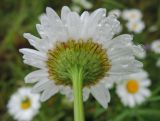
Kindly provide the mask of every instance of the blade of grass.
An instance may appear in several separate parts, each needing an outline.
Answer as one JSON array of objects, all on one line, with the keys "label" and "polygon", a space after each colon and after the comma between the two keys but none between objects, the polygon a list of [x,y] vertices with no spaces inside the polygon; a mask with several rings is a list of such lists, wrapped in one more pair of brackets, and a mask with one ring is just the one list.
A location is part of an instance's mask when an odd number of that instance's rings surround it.
[{"label": "blade of grass", "polygon": [[119,2],[118,2],[114,0],[104,0],[104,4],[105,3],[109,5],[114,7],[112,8],[125,8],[125,6]]},{"label": "blade of grass", "polygon": [[13,42],[15,35],[15,34],[19,29],[22,23],[26,16],[25,11],[25,3],[26,2],[22,1],[21,6],[22,6],[19,13],[18,12],[18,17],[16,11],[15,13],[15,17],[16,15],[15,20],[12,20],[12,26],[8,32],[8,33],[5,38],[2,44],[1,45],[1,50],[5,49],[5,47],[13,47]]},{"label": "blade of grass", "polygon": [[152,97],[147,100],[151,102],[157,101],[160,101],[160,96],[156,96],[158,97]]},{"label": "blade of grass", "polygon": [[141,115],[148,116],[152,116],[150,115],[160,117],[160,110],[158,109],[140,109],[136,111],[138,112],[137,113]]},{"label": "blade of grass", "polygon": [[128,110],[126,110],[124,111],[113,119],[109,120],[110,121],[125,121],[123,119],[128,115],[130,114],[130,111]]}]

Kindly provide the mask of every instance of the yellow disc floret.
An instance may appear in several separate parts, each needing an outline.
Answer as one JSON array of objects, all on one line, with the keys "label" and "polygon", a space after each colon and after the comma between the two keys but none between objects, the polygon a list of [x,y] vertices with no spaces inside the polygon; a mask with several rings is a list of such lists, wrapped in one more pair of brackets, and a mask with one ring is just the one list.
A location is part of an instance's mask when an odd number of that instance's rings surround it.
[{"label": "yellow disc floret", "polygon": [[139,85],[137,81],[135,80],[128,80],[127,84],[126,85],[127,91],[132,94],[133,94],[137,93],[139,89]]},{"label": "yellow disc floret", "polygon": [[31,107],[31,102],[29,98],[24,99],[21,103],[21,108],[25,110]]}]

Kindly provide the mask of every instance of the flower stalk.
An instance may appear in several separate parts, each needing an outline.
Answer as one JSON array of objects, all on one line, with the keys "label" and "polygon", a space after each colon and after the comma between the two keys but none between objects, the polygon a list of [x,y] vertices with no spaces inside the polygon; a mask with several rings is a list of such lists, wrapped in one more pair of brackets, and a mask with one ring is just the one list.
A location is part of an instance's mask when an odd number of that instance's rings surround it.
[{"label": "flower stalk", "polygon": [[82,69],[77,67],[76,69],[75,67],[72,71],[72,79],[73,85],[74,101],[74,121],[85,121],[84,116],[83,101],[82,87],[83,81],[83,76]]}]

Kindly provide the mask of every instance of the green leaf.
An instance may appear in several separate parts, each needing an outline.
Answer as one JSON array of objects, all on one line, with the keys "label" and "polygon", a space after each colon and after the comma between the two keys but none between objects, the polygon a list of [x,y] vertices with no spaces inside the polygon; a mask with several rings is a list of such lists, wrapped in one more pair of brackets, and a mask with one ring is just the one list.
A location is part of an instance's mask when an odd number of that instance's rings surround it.
[{"label": "green leaf", "polygon": [[160,110],[158,109],[140,109],[136,111],[138,112],[137,113],[141,115],[148,116],[155,116],[160,117]]}]

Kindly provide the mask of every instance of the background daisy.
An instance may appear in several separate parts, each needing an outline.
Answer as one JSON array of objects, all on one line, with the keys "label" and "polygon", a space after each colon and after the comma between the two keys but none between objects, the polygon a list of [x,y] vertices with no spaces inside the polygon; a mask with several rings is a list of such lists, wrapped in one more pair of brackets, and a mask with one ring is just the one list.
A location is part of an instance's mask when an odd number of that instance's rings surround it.
[{"label": "background daisy", "polygon": [[151,95],[151,93],[149,89],[148,90],[148,86],[150,86],[151,82],[148,78],[148,74],[144,71],[141,71],[141,72],[133,74],[129,76],[124,80],[117,84],[117,86],[116,91],[118,96],[120,97],[121,101],[125,107],[126,106],[133,107],[139,104],[140,104],[145,101],[145,99]]},{"label": "background daisy", "polygon": [[91,9],[93,7],[92,3],[87,0],[72,0],[72,2],[73,2],[71,7],[73,11],[80,12],[83,8],[86,9]]},{"label": "background daisy", "polygon": [[122,16],[121,15],[121,10],[117,9],[112,9],[114,10],[110,10],[109,13],[109,14],[113,14],[117,16],[118,17]]},{"label": "background daisy", "polygon": [[129,31],[136,33],[141,33],[145,27],[145,26],[144,22],[140,21],[129,21],[126,25]]},{"label": "background daisy", "polygon": [[156,40],[152,42],[151,46],[151,50],[156,53],[159,54],[160,52],[160,40]]},{"label": "background daisy", "polygon": [[127,9],[123,11],[122,16],[123,19],[129,21],[133,21],[131,22],[136,21],[143,19],[142,18],[142,14],[140,10],[136,9]]},{"label": "background daisy", "polygon": [[14,119],[18,121],[31,121],[35,115],[39,112],[40,105],[39,94],[35,94],[31,93],[31,88],[27,87],[21,87],[23,88],[19,88],[17,92],[12,95],[9,101],[7,106],[9,114],[12,116],[13,116]]}]

